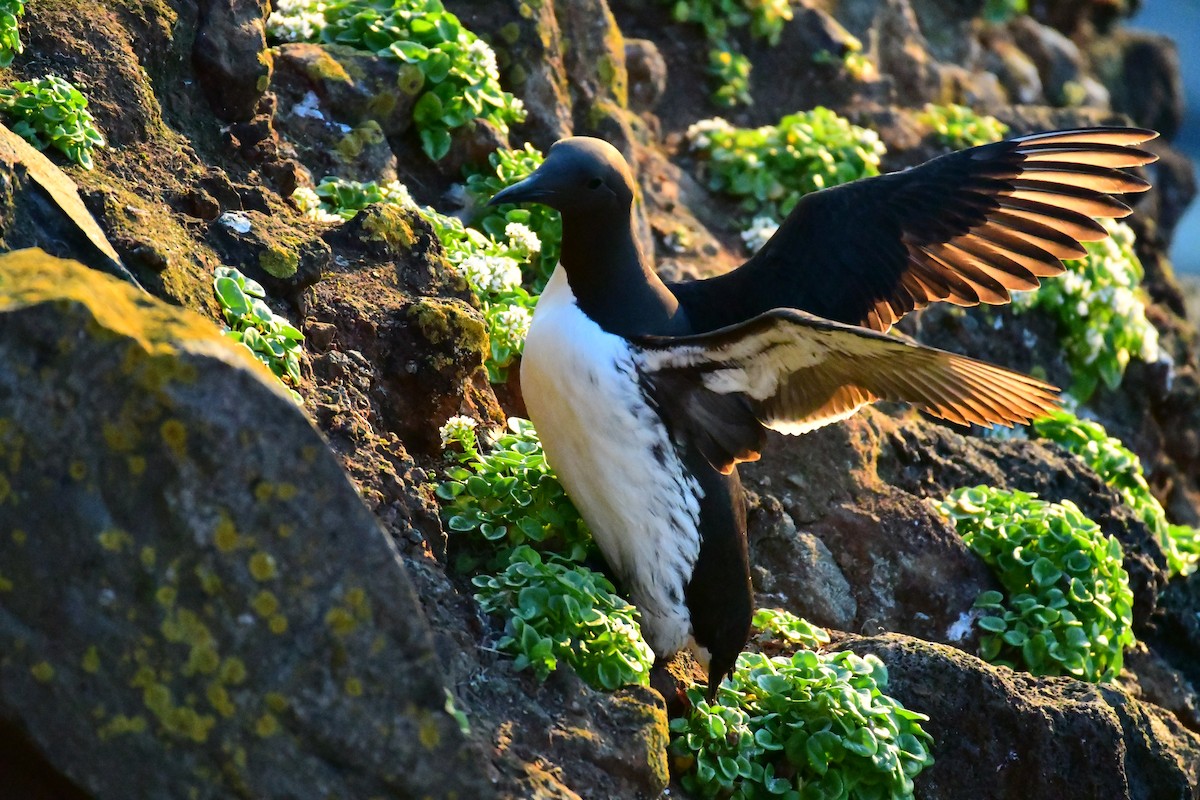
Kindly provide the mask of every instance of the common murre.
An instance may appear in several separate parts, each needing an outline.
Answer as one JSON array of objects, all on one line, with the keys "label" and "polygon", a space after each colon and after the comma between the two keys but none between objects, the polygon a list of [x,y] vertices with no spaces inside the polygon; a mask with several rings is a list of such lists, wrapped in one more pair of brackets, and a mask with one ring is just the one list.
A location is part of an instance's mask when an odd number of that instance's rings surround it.
[{"label": "common murre", "polygon": [[1119,170],[1149,163],[1156,157],[1134,147],[1157,134],[1132,128],[1098,128],[1030,135],[942,156],[911,169],[810,194],[801,200],[773,238],[742,267],[714,279],[667,285],[656,276],[632,234],[633,175],[619,151],[601,140],[575,136],[555,144],[533,176],[498,193],[490,203],[541,202],[560,211],[564,223],[561,261],[539,301],[525,346],[521,375],[523,396],[550,463],[592,530],[602,554],[641,611],[643,632],[660,662],[689,647],[708,671],[710,696],[732,667],[748,636],[752,606],[745,532],[745,504],[735,464],[759,457],[767,428],[798,434],[847,417],[873,400],[902,400],[961,424],[1022,423],[1053,408],[1056,390],[1036,379],[884,334],[903,314],[939,299],[962,305],[1008,302],[1009,290],[1036,288],[1039,278],[1062,272],[1061,259],[1086,255],[1079,242],[1104,239],[1106,232],[1092,217],[1124,217],[1130,209],[1110,195],[1146,190],[1148,184]]}]

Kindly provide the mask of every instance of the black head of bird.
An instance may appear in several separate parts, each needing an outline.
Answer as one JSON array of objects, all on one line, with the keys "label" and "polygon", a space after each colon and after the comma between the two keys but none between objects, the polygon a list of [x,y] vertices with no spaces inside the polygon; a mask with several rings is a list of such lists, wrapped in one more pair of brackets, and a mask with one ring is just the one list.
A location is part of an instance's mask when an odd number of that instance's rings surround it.
[{"label": "black head of bird", "polygon": [[636,244],[630,215],[635,183],[619,151],[599,140],[576,136],[556,144],[532,176],[497,194],[491,202],[541,202],[563,213],[562,259],[538,303],[525,346],[521,377],[526,405],[550,461],[589,526],[610,568],[641,613],[643,632],[660,661],[687,647],[708,667],[710,697],[747,641],[753,604],[747,553],[745,504],[735,465],[759,458],[769,429],[795,435],[843,419],[876,400],[902,401],[961,425],[1027,422],[1055,407],[1056,389],[1036,379],[885,333],[901,316],[937,300],[963,305],[1008,302],[1011,289],[1027,290],[1064,269],[1061,259],[1085,256],[1081,243],[1108,236],[1093,217],[1123,217],[1131,210],[1113,195],[1143,191],[1149,184],[1121,170],[1150,163],[1156,156],[1135,147],[1157,134],[1134,128],[1093,128],[1028,135],[948,154],[909,169],[805,195],[763,249],[735,271],[703,280],[664,285]]},{"label": "black head of bird", "polygon": [[554,208],[568,218],[581,220],[591,215],[628,214],[634,197],[634,178],[626,160],[614,146],[602,140],[589,137],[572,137],[559,141],[551,147],[542,165],[529,177],[497,193],[488,204],[538,202]]}]

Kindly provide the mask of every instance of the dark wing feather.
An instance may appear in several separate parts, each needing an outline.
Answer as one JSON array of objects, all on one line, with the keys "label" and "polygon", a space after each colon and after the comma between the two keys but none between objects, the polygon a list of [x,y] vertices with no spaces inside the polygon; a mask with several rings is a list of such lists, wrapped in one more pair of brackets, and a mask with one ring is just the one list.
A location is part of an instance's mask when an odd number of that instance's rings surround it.
[{"label": "dark wing feather", "polygon": [[880,400],[909,402],[936,416],[961,424],[1004,425],[1028,421],[1056,408],[1056,389],[1038,380],[993,365],[889,335],[826,320],[792,309],[776,309],[740,324],[708,333],[681,337],[642,337],[632,340],[639,369],[675,438],[695,445],[716,468],[727,473],[736,462],[756,459],[764,444],[763,427],[798,435],[850,416],[863,405]]},{"label": "dark wing feather", "polygon": [[745,321],[777,307],[793,307],[830,319],[885,331],[905,314],[939,299],[962,305],[1008,302],[1010,291],[1036,288],[1039,278],[1061,273],[1061,259],[1083,257],[1081,242],[1102,240],[1107,233],[1092,217],[1123,217],[1131,209],[1113,196],[1144,191],[1150,184],[1120,170],[1152,163],[1157,157],[1134,146],[1157,136],[1153,131],[1131,128],[1092,128],[1029,135],[941,156],[914,168],[823,190],[804,197],[766,245],[740,268],[719,277],[670,285],[696,331],[708,331]]}]

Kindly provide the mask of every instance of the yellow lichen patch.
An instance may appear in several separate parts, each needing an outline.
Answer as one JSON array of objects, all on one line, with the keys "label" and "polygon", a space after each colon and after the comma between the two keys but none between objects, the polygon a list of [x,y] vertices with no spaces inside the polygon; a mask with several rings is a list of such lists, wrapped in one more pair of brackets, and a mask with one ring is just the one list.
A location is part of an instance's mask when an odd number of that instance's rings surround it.
[{"label": "yellow lichen patch", "polygon": [[269,692],[264,695],[264,700],[268,708],[276,714],[283,713],[290,705],[287,699],[283,694],[276,692]]},{"label": "yellow lichen patch", "polygon": [[279,602],[275,595],[271,592],[266,590],[261,590],[255,597],[250,604],[258,615],[265,618],[270,616],[278,611],[279,607]]},{"label": "yellow lichen patch", "polygon": [[152,683],[143,688],[143,701],[148,710],[156,717],[164,730],[178,737],[200,743],[206,741],[211,730],[216,725],[216,719],[213,715],[202,714],[187,705],[176,705],[170,688],[160,683]]},{"label": "yellow lichen patch", "polygon": [[251,576],[257,581],[262,582],[270,580],[277,577],[278,572],[275,560],[270,554],[260,551],[253,554],[248,561],[248,565]]},{"label": "yellow lichen patch", "polygon": [[45,661],[41,661],[30,668],[30,672],[37,681],[41,683],[49,683],[54,677],[55,671],[52,665]]},{"label": "yellow lichen patch", "polygon": [[222,662],[218,678],[226,685],[239,685],[245,681],[247,674],[244,663],[238,657],[228,657]]},{"label": "yellow lichen patch", "polygon": [[0,505],[2,505],[10,499],[12,495],[11,485],[6,475],[0,474]]},{"label": "yellow lichen patch", "polygon": [[144,457],[140,456],[129,456],[127,459],[127,467],[131,475],[136,477],[141,475],[145,472],[146,466],[146,461]]},{"label": "yellow lichen patch", "polygon": [[168,586],[161,586],[155,593],[156,602],[160,605],[169,608],[173,606],[177,597],[177,591],[174,587]]},{"label": "yellow lichen patch", "polygon": [[268,712],[259,717],[255,724],[255,731],[258,736],[262,738],[268,738],[277,734],[280,730],[280,726],[277,718],[272,714]]},{"label": "yellow lichen patch", "polygon": [[214,542],[219,550],[226,553],[230,552],[237,548],[242,542],[241,538],[233,522],[229,517],[222,513],[221,518],[214,531]]},{"label": "yellow lichen patch", "polygon": [[213,570],[204,565],[197,565],[193,571],[199,580],[202,590],[207,594],[211,596],[219,593],[222,587],[222,583],[219,577]]},{"label": "yellow lichen patch", "polygon": [[102,424],[102,435],[107,446],[111,449],[118,452],[129,452],[138,446],[140,438],[138,429],[131,425],[118,425],[107,421]]},{"label": "yellow lichen patch", "polygon": [[97,673],[101,665],[99,654],[96,646],[92,645],[87,648],[81,660],[81,666],[84,671],[90,674]]},{"label": "yellow lichen patch", "polygon": [[169,419],[160,424],[160,434],[164,442],[177,458],[184,459],[187,454],[187,430],[183,423],[176,419]]},{"label": "yellow lichen patch", "polygon": [[332,629],[335,634],[342,636],[348,635],[356,628],[358,623],[347,610],[339,606],[332,609],[325,615],[325,623]]},{"label": "yellow lichen patch", "polygon": [[71,478],[76,481],[81,481],[86,478],[88,472],[86,462],[76,459],[71,461],[68,467],[68,473]]},{"label": "yellow lichen patch", "polygon": [[286,616],[280,613],[272,615],[268,621],[268,626],[273,634],[280,635],[286,632],[288,628],[288,622]]},{"label": "yellow lichen patch", "polygon": [[143,733],[147,727],[147,722],[144,716],[140,715],[129,717],[123,714],[117,714],[98,730],[98,735],[101,741],[106,741],[114,736],[133,733]]},{"label": "yellow lichen patch", "polygon": [[19,546],[24,546],[28,538],[27,532],[21,529],[14,529],[11,534],[12,540]]},{"label": "yellow lichen patch", "polygon": [[298,490],[297,485],[286,482],[280,482],[276,488],[276,493],[279,499],[285,501],[289,501],[296,497]]},{"label": "yellow lichen patch", "polygon": [[344,690],[346,694],[352,697],[360,697],[363,692],[363,685],[361,680],[356,677],[348,677],[344,683]]},{"label": "yellow lichen patch", "polygon": [[223,717],[227,718],[232,716],[236,711],[236,706],[232,701],[226,688],[219,682],[213,681],[208,684],[206,692],[207,699],[212,707]]},{"label": "yellow lichen patch", "polygon": [[299,265],[299,256],[293,251],[272,245],[260,253],[258,260],[259,266],[271,276],[281,279],[291,278],[297,272]]},{"label": "yellow lichen patch", "polygon": [[150,546],[144,546],[141,550],[140,555],[140,559],[143,566],[147,569],[151,569],[154,567],[156,560],[156,552],[154,548]]},{"label": "yellow lichen patch", "polygon": [[284,523],[278,526],[277,531],[278,536],[285,539],[290,537],[295,531],[295,525]]},{"label": "yellow lichen patch", "polygon": [[[175,355],[178,342],[191,341],[221,342],[223,337],[217,327],[199,315],[164,303],[126,283],[72,261],[52,257],[40,250],[31,248],[0,255],[0,308],[22,308],[49,301],[57,301],[86,309],[99,327],[97,334],[104,332],[134,339],[149,355]],[[233,343],[221,343],[221,347],[233,350]]]},{"label": "yellow lichen patch", "polygon": [[13,590],[14,586],[13,582],[10,579],[6,578],[2,575],[0,575],[0,592],[10,592]]},{"label": "yellow lichen patch", "polygon": [[274,495],[274,487],[270,482],[264,481],[260,481],[256,486],[254,490],[256,501],[261,504],[269,502]]},{"label": "yellow lichen patch", "polygon": [[437,747],[440,743],[440,731],[437,722],[431,713],[427,711],[423,711],[419,713],[418,730],[418,737],[422,745],[427,749],[431,750]]},{"label": "yellow lichen patch", "polygon": [[416,239],[408,212],[396,204],[375,204],[361,212],[359,220],[362,232],[361,237],[365,242],[376,242],[382,244],[388,253],[395,255],[402,255],[411,249]]},{"label": "yellow lichen patch", "polygon": [[113,552],[120,552],[124,547],[133,545],[134,541],[131,535],[127,532],[118,528],[111,528],[100,532],[97,536],[97,538],[103,548]]}]

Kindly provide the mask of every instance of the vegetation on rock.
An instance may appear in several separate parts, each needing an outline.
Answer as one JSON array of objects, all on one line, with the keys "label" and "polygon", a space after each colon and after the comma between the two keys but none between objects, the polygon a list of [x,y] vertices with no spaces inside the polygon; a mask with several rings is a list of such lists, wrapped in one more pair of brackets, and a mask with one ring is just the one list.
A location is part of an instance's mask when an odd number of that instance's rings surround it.
[{"label": "vegetation on rock", "polygon": [[862,657],[850,652],[817,653],[816,649],[829,640],[827,634],[783,611],[761,610],[754,619],[758,628],[788,632],[786,638],[805,647],[789,657],[768,657],[759,653],[742,653],[731,676],[721,686],[714,702],[708,703],[699,689],[690,689],[691,711],[670,723],[674,736],[671,746],[677,765],[687,770],[681,781],[687,790],[702,798],[788,798],[817,797],[835,800],[866,800],[870,798],[912,798],[914,789],[913,778],[932,763],[931,738],[919,724],[929,717],[907,709],[883,692],[889,682],[886,666],[874,655]]},{"label": "vegetation on rock", "polygon": [[776,125],[752,129],[736,128],[720,117],[694,123],[686,132],[690,147],[700,160],[701,171],[709,188],[739,199],[742,210],[755,220],[754,228],[770,230],[793,209],[803,195],[820,189],[879,174],[879,163],[886,150],[875,131],[855,126],[828,108],[818,107],[812,111],[784,116]]},{"label": "vegetation on rock", "polygon": [[507,431],[494,438],[482,453],[473,418],[454,417],[440,429],[443,443],[461,465],[446,470],[447,479],[436,488],[437,496],[444,501],[443,514],[455,538],[459,570],[470,571],[480,566],[495,573],[473,577],[482,609],[504,617],[504,634],[496,647],[517,657],[516,669],[531,669],[542,680],[564,660],[591,686],[611,690],[633,683],[646,684],[653,655],[640,635],[636,609],[617,595],[609,580],[582,565],[592,543],[587,527],[546,462],[536,432],[528,421],[511,417]]},{"label": "vegetation on rock", "polygon": [[24,13],[24,0],[0,0],[0,68],[9,66],[15,56],[23,52],[23,45],[20,38],[19,19]]},{"label": "vegetation on rock", "polygon": [[214,274],[214,291],[222,309],[227,325],[226,335],[244,346],[284,384],[295,402],[302,403],[302,399],[295,389],[301,381],[299,361],[304,335],[284,318],[274,313],[265,302],[266,293],[263,287],[255,281],[246,277],[237,268],[219,267]]},{"label": "vegetation on rock", "polygon": [[978,114],[968,107],[956,104],[940,105],[929,103],[918,116],[918,120],[932,129],[939,142],[953,150],[958,150],[1000,140],[1008,133],[1008,126],[991,116]]},{"label": "vegetation on rock", "polygon": [[1031,428],[1040,436],[1053,441],[1081,458],[1110,486],[1117,490],[1126,503],[1156,536],[1167,557],[1170,573],[1186,575],[1194,572],[1200,559],[1200,530],[1184,525],[1170,524],[1161,505],[1151,492],[1138,457],[1117,438],[1109,436],[1103,426],[1093,421],[1083,420],[1068,412],[1062,411],[1034,421]]},{"label": "vegetation on rock", "polygon": [[502,132],[508,131],[508,124],[522,122],[526,115],[521,101],[501,89],[495,55],[485,42],[463,27],[457,16],[447,11],[439,0],[392,0],[386,3],[369,0],[282,0],[267,21],[268,32],[279,41],[319,41],[350,46],[399,62],[398,84],[409,94],[417,97],[413,111],[413,121],[418,129],[424,152],[436,162],[449,152],[452,132],[478,118],[491,122]]},{"label": "vegetation on rock", "polygon": [[793,12],[787,0],[661,0],[671,5],[674,19],[679,22],[700,24],[710,45],[708,71],[715,84],[712,99],[716,105],[727,108],[752,104],[749,81],[751,62],[730,39],[731,30],[748,26],[752,37],[764,40],[774,47],[778,42],[785,24],[793,18]]},{"label": "vegetation on rock", "polygon": [[9,128],[41,151],[51,146],[62,152],[71,160],[88,169],[93,168],[92,149],[104,146],[104,140],[87,108],[88,100],[67,80],[51,75],[35,81],[17,81],[0,90],[0,111],[10,120]]},{"label": "vegetation on rock", "polygon": [[951,520],[967,545],[993,569],[1005,592],[987,591],[980,595],[974,606],[987,614],[977,621],[982,632],[980,654],[985,660],[1011,667],[1022,667],[1036,675],[1071,675],[1093,682],[1110,680],[1121,671],[1124,650],[1135,643],[1132,627],[1132,597],[1120,542],[1104,533],[1070,501],[1049,504],[1028,493],[979,486],[952,491],[936,508]]},{"label": "vegetation on rock", "polygon": [[1134,357],[1150,363],[1159,358],[1158,332],[1146,317],[1140,286],[1145,271],[1134,250],[1135,235],[1126,224],[1110,220],[1101,220],[1110,236],[1102,241],[1084,243],[1088,254],[1085,259],[1064,261],[1067,272],[1057,278],[1046,280],[1036,292],[1014,294],[1013,309],[1018,313],[1034,308],[1043,309],[1057,320],[1060,340],[1066,359],[1072,370],[1071,396],[1082,403],[1088,400],[1101,383],[1112,390],[1121,384],[1129,360]]}]

